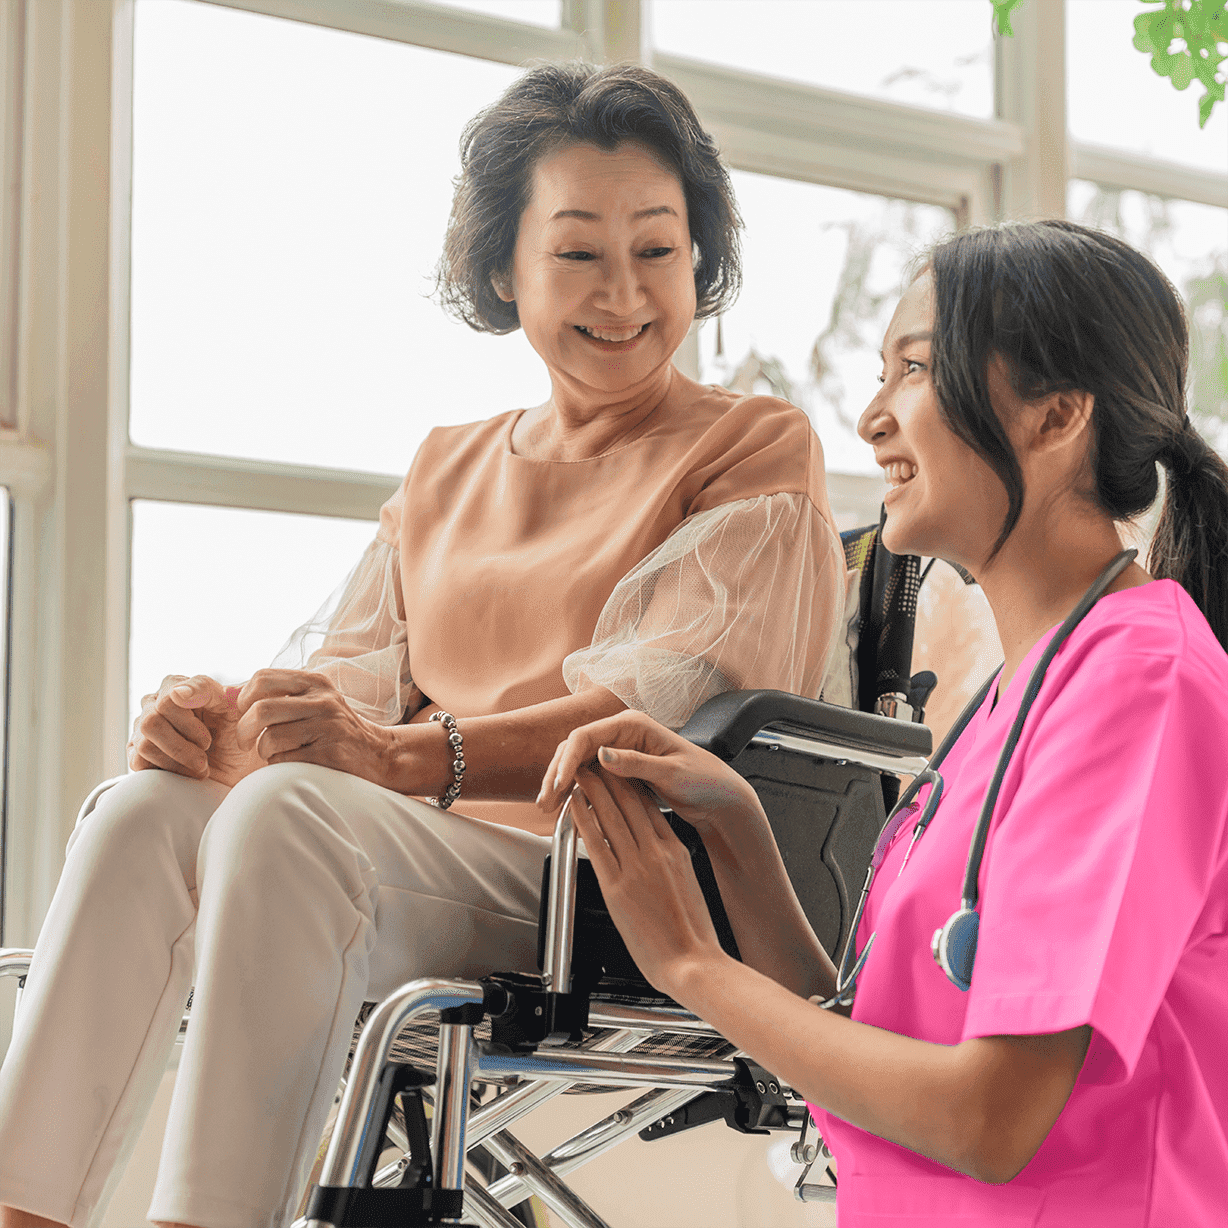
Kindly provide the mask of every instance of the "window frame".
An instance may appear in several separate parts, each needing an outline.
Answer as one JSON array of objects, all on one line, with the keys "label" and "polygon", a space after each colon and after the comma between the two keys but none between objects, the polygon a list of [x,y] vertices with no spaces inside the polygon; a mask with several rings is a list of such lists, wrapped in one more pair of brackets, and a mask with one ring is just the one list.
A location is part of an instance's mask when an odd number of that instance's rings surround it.
[{"label": "window frame", "polygon": [[[374,520],[402,476],[138,448],[128,438],[129,270],[134,0],[0,0],[0,162],[6,190],[0,201],[0,421],[0,482],[13,493],[10,637],[23,650],[10,656],[8,822],[1,944],[32,945],[59,874],[77,806],[95,782],[125,770],[132,501],[139,498]],[[561,0],[558,30],[412,0],[203,0],[214,4],[511,64],[533,59],[635,59],[652,65],[682,85],[734,168],[951,207],[962,226],[1009,216],[1063,215],[1069,177],[1217,206],[1228,206],[1228,177],[1068,140],[1065,131],[1065,0],[1035,0],[1014,14],[1015,38],[995,42],[995,117],[981,120],[866,98],[652,51],[648,0]],[[879,479],[833,473],[833,489],[876,516],[884,487]],[[693,335],[678,362],[698,367]]]}]

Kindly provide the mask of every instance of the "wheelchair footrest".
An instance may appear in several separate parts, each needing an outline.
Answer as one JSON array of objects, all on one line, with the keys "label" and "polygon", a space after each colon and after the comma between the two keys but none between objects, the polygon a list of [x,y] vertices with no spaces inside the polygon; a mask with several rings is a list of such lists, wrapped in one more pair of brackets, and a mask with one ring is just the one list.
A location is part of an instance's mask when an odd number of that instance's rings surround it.
[{"label": "wheelchair footrest", "polygon": [[463,1191],[427,1187],[403,1188],[367,1188],[336,1186],[317,1186],[312,1189],[304,1218],[330,1224],[337,1228],[418,1228],[460,1218],[463,1208]]},{"label": "wheelchair footrest", "polygon": [[638,1133],[643,1141],[653,1141],[722,1118],[729,1127],[743,1133],[766,1134],[772,1129],[784,1129],[792,1126],[787,1099],[774,1076],[759,1066],[744,1059],[734,1059],[738,1074],[736,1084],[728,1090],[706,1092],[666,1117],[649,1125]]}]

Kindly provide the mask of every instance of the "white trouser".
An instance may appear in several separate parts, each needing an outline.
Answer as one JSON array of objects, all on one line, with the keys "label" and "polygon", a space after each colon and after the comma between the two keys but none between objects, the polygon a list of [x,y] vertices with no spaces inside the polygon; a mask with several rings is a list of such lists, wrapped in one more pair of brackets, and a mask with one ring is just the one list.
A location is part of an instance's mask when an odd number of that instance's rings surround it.
[{"label": "white trouser", "polygon": [[496,970],[534,970],[541,870],[549,839],[435,809],[354,776],[311,764],[265,766],[231,789],[154,770],[129,775],[104,794],[71,835],[63,874],[39,936],[8,1055],[0,1072],[0,1202],[81,1228],[110,1191],[156,1093],[194,979],[193,1011],[178,1069],[150,1219],[213,1228],[275,1228],[288,1222],[297,1206],[348,1052],[354,1019],[364,1000],[381,998],[407,980],[432,975],[472,977]]}]

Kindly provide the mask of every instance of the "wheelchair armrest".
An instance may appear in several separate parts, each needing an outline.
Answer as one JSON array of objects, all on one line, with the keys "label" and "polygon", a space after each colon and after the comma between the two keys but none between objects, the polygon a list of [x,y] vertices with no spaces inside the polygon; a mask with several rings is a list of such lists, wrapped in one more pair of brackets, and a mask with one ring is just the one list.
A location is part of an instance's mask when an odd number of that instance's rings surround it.
[{"label": "wheelchair armrest", "polygon": [[720,693],[704,703],[678,732],[690,741],[729,762],[742,752],[759,732],[767,728],[879,754],[930,757],[933,748],[931,731],[927,726],[852,709],[776,690],[748,690]]}]

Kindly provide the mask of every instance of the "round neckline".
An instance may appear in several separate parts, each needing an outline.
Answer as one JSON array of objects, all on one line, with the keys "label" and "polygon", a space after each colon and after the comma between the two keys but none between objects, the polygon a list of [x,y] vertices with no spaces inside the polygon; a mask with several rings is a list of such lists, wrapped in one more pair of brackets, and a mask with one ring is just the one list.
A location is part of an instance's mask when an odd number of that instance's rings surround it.
[{"label": "round neckline", "polygon": [[620,453],[633,446],[652,435],[656,417],[666,398],[661,401],[637,426],[636,433],[618,445],[594,456],[569,460],[558,458],[548,458],[528,457],[515,452],[512,445],[512,437],[517,425],[528,409],[521,409],[515,412],[508,428],[505,440],[505,452],[509,456],[526,463],[548,465],[580,465],[602,460]]}]

